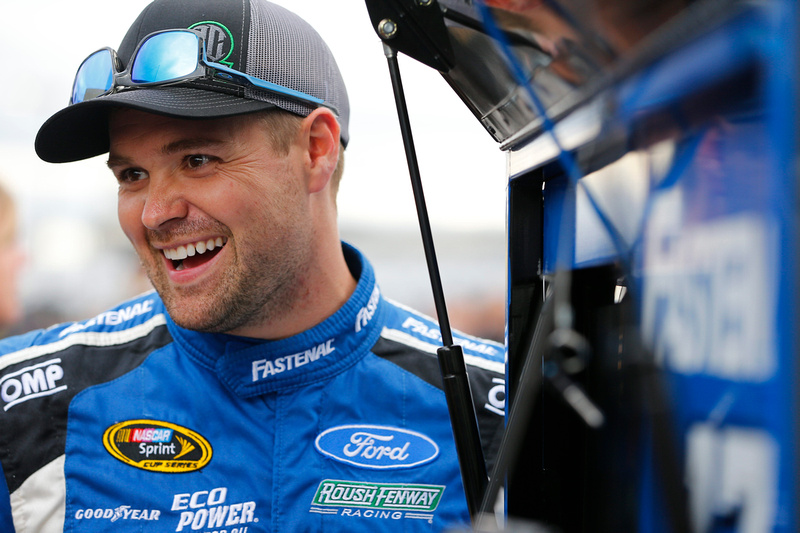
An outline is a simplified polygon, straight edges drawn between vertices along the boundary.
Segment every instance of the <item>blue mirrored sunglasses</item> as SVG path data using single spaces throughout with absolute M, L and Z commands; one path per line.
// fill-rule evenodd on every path
M 121 64 L 115 51 L 110 48 L 99 49 L 84 60 L 78 69 L 73 86 L 70 104 L 76 104 L 129 87 L 158 86 L 200 80 L 211 81 L 211 84 L 204 84 L 204 88 L 214 90 L 214 82 L 219 83 L 220 91 L 232 84 L 241 87 L 250 86 L 317 106 L 326 105 L 323 100 L 301 92 L 248 75 L 207 59 L 204 39 L 194 31 L 183 29 L 158 31 L 145 37 L 137 47 L 126 70 L 120 70 Z

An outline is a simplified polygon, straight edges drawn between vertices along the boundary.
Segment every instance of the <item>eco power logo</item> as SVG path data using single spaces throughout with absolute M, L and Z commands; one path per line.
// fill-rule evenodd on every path
M 139 419 L 120 422 L 108 428 L 103 435 L 103 444 L 106 450 L 117 459 L 128 465 L 145 470 L 166 473 L 179 473 L 199 470 L 209 463 L 212 457 L 212 448 L 208 441 L 195 431 L 172 423 L 154 420 Z

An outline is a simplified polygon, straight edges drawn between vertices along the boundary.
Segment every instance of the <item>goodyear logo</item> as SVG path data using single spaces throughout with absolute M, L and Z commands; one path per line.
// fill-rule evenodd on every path
M 325 506 L 370 508 L 384 510 L 403 511 L 432 512 L 437 508 L 445 487 L 436 485 L 406 484 L 371 483 L 331 480 L 322 480 L 314 497 L 313 504 Z
M 208 441 L 195 431 L 167 422 L 152 420 L 129 420 L 115 424 L 106 430 L 103 437 L 103 444 L 106 450 L 117 459 L 131 466 L 145 470 L 166 473 L 178 473 L 195 471 L 200 469 L 210 462 L 212 455 L 212 449 Z

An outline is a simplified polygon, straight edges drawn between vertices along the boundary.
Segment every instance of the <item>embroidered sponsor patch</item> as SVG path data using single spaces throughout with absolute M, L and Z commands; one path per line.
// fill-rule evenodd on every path
M 247 533 L 249 526 L 245 525 L 260 522 L 257 513 L 257 505 L 255 501 L 228 501 L 228 487 L 218 487 L 211 490 L 202 490 L 191 493 L 180 493 L 174 495 L 171 509 L 172 513 L 180 511 L 180 516 L 176 531 L 202 531 L 209 533 Z M 233 525 L 240 527 L 228 528 Z
M 367 326 L 367 325 L 372 319 L 377 309 L 380 298 L 380 291 L 377 285 L 374 289 L 366 306 L 361 308 L 357 314 L 354 330 L 357 333 Z
M 430 438 L 420 433 L 405 429 L 386 426 L 366 425 L 345 425 L 331 428 L 318 435 L 315 441 L 316 449 L 324 455 L 341 462 L 364 468 L 377 469 L 392 469 L 411 468 L 428 463 L 436 459 L 439 453 L 438 445 Z
M 3 404 L 3 410 L 7 411 L 13 407 L 26 401 L 55 394 L 68 389 L 67 385 L 61 382 L 64 375 L 60 357 L 51 360 L 23 368 L 0 378 L 0 398 Z
M 116 522 L 119 520 L 156 521 L 160 520 L 161 514 L 161 510 L 147 509 L 137 509 L 127 505 L 122 505 L 115 508 L 90 508 L 86 509 L 82 508 L 77 510 L 74 515 L 74 520 L 107 520 L 111 522 Z
M 268 378 L 275 375 L 294 370 L 300 367 L 317 361 L 321 358 L 333 353 L 337 349 L 333 345 L 334 339 L 328 339 L 328 340 L 307 350 L 275 359 L 276 360 L 260 359 L 252 362 L 252 382 L 256 382 L 260 380 Z
M 178 473 L 196 471 L 208 464 L 212 456 L 212 447 L 206 439 L 194 431 L 168 422 L 141 419 L 120 422 L 108 428 L 103 435 L 103 444 L 106 450 L 117 459 L 131 466 L 145 470 L 166 473 Z
M 313 505 L 340 507 L 354 507 L 398 511 L 432 512 L 437 508 L 445 487 L 436 485 L 381 483 L 369 483 L 352 481 L 324 480 L 320 483 L 313 500 Z

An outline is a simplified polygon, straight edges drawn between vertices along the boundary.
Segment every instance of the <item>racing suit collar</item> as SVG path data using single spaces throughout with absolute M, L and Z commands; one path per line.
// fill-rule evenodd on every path
M 379 338 L 384 307 L 371 265 L 359 251 L 343 242 L 344 254 L 352 273 L 358 280 L 357 287 L 348 301 L 333 315 L 318 325 L 295 336 L 275 341 L 265 341 L 222 334 L 203 333 L 180 328 L 168 317 L 168 326 L 180 352 L 216 373 L 221 381 L 237 395 L 247 397 L 293 388 L 328 379 L 345 370 L 366 355 Z

